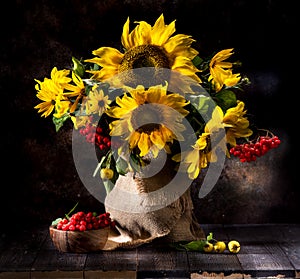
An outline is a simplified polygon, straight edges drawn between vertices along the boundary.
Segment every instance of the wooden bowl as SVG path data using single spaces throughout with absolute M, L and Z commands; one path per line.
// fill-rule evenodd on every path
M 58 250 L 62 252 L 77 253 L 84 253 L 102 250 L 105 245 L 107 241 L 110 229 L 109 226 L 104 228 L 92 230 L 87 230 L 83 232 L 77 231 L 67 231 L 59 230 L 50 225 L 49 231 L 50 229 L 50 236 L 52 240 L 54 245 Z

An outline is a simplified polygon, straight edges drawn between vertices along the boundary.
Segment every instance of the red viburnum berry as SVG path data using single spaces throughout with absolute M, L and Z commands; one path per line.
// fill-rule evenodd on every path
M 257 157 L 263 156 L 265 154 L 270 150 L 279 146 L 281 142 L 279 138 L 276 136 L 260 136 L 256 142 L 255 143 L 251 142 L 237 145 L 233 147 L 229 150 L 230 154 L 239 158 L 241 162 L 248 162 L 255 161 Z

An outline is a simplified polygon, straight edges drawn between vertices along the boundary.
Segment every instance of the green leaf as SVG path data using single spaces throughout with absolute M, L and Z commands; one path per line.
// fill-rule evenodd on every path
M 211 231 L 207 236 L 207 241 L 209 241 L 213 240 L 213 234 Z
M 169 243 L 169 245 L 170 247 L 180 251 L 185 251 L 186 250 L 183 246 L 182 248 L 182 243 L 178 242 L 174 242 L 176 243 Z
M 195 64 L 193 65 L 197 67 L 198 66 L 203 62 L 203 59 L 198 56 L 196 56 L 192 61 L 193 64 Z
M 61 218 L 57 218 L 56 220 L 52 221 L 51 225 L 53 226 L 57 226 L 57 224 L 63 219 Z
M 84 66 L 79 60 L 74 57 L 72 57 L 73 66 L 73 70 L 78 76 L 83 77 L 85 72 L 85 68 Z
M 189 99 L 191 103 L 191 104 L 199 113 L 204 114 L 206 113 L 209 107 L 209 102 L 211 102 L 210 97 L 207 97 L 203 95 L 192 95 L 188 97 L 190 98 Z
M 116 169 L 119 174 L 124 175 L 128 172 L 128 165 L 127 161 L 122 158 L 119 156 L 116 161 Z
M 106 192 L 106 194 L 109 194 L 112 189 L 113 189 L 114 185 L 114 183 L 110 180 L 103 180 L 103 182 Z
M 59 118 L 57 118 L 53 116 L 52 120 L 55 126 L 55 129 L 57 133 L 59 130 L 63 125 L 66 120 L 70 118 L 70 115 L 66 114 L 65 115 Z
M 145 164 L 142 159 L 141 157 L 140 157 L 136 154 L 132 152 L 130 155 L 130 160 L 131 160 L 130 164 L 133 169 L 137 172 L 140 172 L 141 170 L 141 166 L 145 165 Z
M 181 244 L 181 246 L 185 248 L 188 251 L 203 251 L 203 248 L 207 242 L 207 240 L 203 239 L 205 240 L 200 240 L 192 241 L 186 244 Z
M 216 103 L 225 111 L 230 108 L 236 105 L 237 102 L 235 93 L 234 93 L 230 90 L 222 90 L 216 94 L 214 100 L 215 98 Z

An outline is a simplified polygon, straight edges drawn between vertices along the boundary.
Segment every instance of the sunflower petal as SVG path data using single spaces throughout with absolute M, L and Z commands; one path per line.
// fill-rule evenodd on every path
M 168 25 L 165 25 L 163 13 L 161 15 L 156 21 L 152 29 L 152 44 L 160 46 L 162 46 L 169 38 L 175 31 L 175 20 Z

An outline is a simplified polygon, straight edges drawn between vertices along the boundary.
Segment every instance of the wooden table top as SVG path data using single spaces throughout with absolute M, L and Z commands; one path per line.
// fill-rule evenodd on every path
M 226 278 L 246 278 L 271 277 L 300 278 L 300 224 L 235 224 L 231 225 L 203 224 L 203 228 L 206 233 L 212 232 L 215 239 L 227 241 L 234 239 L 240 242 L 242 248 L 238 254 L 233 254 L 226 250 L 223 254 L 179 251 L 159 241 L 151 243 L 132 249 L 109 251 L 102 251 L 83 254 L 63 253 L 56 250 L 49 236 L 49 230 L 46 226 L 29 231 L 25 231 L 15 236 L 2 236 L 0 243 L 1 254 L 0 259 L 0 279 L 4 279 L 73 278 L 91 279 L 102 278 L 179 278 L 183 279 Z

